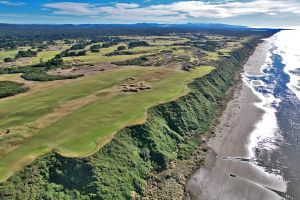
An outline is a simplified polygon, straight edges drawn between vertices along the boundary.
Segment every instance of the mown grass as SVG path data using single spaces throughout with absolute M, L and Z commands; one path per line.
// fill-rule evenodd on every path
M 23 96 L 9 100 L 0 101 L 0 129 L 12 128 L 12 133 L 16 130 L 16 134 L 22 134 L 21 131 L 31 127 L 32 132 L 23 133 L 29 138 L 22 143 L 18 148 L 1 157 L 0 162 L 0 179 L 5 179 L 16 171 L 20 169 L 37 157 L 52 150 L 56 150 L 64 155 L 71 156 L 83 156 L 88 155 L 96 151 L 100 146 L 109 141 L 114 133 L 124 127 L 130 125 L 143 122 L 146 118 L 145 114 L 147 109 L 161 103 L 171 101 L 188 92 L 187 83 L 195 78 L 200 77 L 210 72 L 213 68 L 208 66 L 206 67 L 200 67 L 190 72 L 176 71 L 178 70 L 163 68 L 145 68 L 135 67 L 127 68 L 111 71 L 96 75 L 82 78 L 74 82 L 52 89 L 37 92 L 27 96 Z M 66 104 L 72 100 L 79 100 L 95 93 L 97 97 L 91 102 L 83 105 L 77 109 L 40 129 L 31 126 L 34 122 L 58 109 L 59 112 L 60 106 Z M 145 80 L 151 84 L 152 90 L 131 94 L 120 93 L 117 86 L 124 82 L 127 77 L 135 77 L 139 80 Z M 31 137 L 27 136 L 32 133 Z
M 2 60 L 5 58 L 14 58 L 16 56 L 17 52 L 17 50 L 9 50 L 7 51 L 0 51 L 0 63 L 1 63 L 5 62 Z
M 16 63 L 16 65 L 21 66 L 36 64 L 40 63 L 41 59 L 42 61 L 46 61 L 52 58 L 56 55 L 60 53 L 60 51 L 53 50 L 49 50 L 49 51 L 38 52 L 38 55 L 35 57 L 30 58 L 29 63 Z M 5 58 L 15 58 L 16 54 L 17 54 L 18 50 L 9 50 L 7 51 L 0 51 L 0 63 L 1 63 L 5 62 L 2 60 Z
M 0 81 L 15 81 L 19 79 L 22 74 L 20 73 L 16 73 L 18 74 L 4 74 L 0 75 Z
M 37 56 L 32 58 L 31 60 L 31 64 L 36 64 L 40 63 L 41 60 L 44 61 L 44 62 L 49 60 L 55 57 L 55 55 L 59 54 L 60 52 L 61 51 L 50 50 L 52 51 L 47 51 L 39 52 Z

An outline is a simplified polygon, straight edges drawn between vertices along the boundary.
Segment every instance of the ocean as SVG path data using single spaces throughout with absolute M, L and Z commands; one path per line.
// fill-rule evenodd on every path
M 244 81 L 262 101 L 255 105 L 264 111 L 262 118 L 256 125 L 250 136 L 249 152 L 251 157 L 255 162 L 255 164 L 263 168 L 265 172 L 273 175 L 280 176 L 285 183 L 287 187 L 285 191 L 280 191 L 272 190 L 285 199 L 300 200 L 300 30 L 284 30 L 268 39 L 271 45 L 267 55 L 265 65 L 261 67 L 261 75 L 252 75 L 244 74 Z

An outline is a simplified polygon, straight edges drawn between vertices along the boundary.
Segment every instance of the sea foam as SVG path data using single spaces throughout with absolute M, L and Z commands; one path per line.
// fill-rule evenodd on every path
M 288 74 L 290 78 L 290 82 L 286 85 L 297 97 L 299 101 L 300 99 L 300 30 L 286 30 L 280 32 L 274 36 L 274 43 L 277 48 L 278 49 L 274 52 L 282 57 L 282 62 L 285 66 L 284 70 L 286 74 Z
M 268 71 L 270 70 L 273 64 L 272 57 L 273 50 L 271 44 L 267 50 L 268 52 L 263 66 L 260 66 L 261 74 L 259 75 L 253 75 L 246 72 L 243 75 L 243 81 L 261 101 L 254 105 L 264 111 L 262 118 L 255 126 L 254 130 L 252 131 L 250 135 L 248 147 L 249 151 L 249 156 L 254 159 L 255 155 L 255 149 L 259 146 L 265 149 L 270 150 L 277 148 L 274 144 L 275 140 L 273 139 L 278 135 L 277 133 L 279 129 L 276 115 L 277 109 L 276 109 L 280 102 L 280 100 L 274 96 L 274 85 L 276 84 L 276 80 L 270 80 L 273 78 L 269 76 Z M 266 41 L 273 45 L 272 42 L 273 38 L 271 38 L 270 41 Z M 266 82 L 273 81 L 271 84 Z

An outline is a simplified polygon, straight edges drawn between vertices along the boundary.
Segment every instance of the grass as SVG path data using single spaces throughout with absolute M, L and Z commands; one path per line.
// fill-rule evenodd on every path
M 210 60 L 218 60 L 220 56 L 219 56 L 217 52 L 207 52 L 209 51 L 205 52 L 207 55 L 207 57 L 206 58 Z
M 129 59 L 131 59 L 139 57 L 142 55 L 146 55 L 144 54 L 140 54 L 128 55 L 124 55 L 112 56 L 110 57 L 97 54 L 92 54 L 88 53 L 87 56 L 71 57 L 66 58 L 68 59 L 64 59 L 68 61 L 76 60 L 82 63 L 87 64 L 94 64 L 104 62 L 122 61 Z
M 55 57 L 55 55 L 59 54 L 60 52 L 61 51 L 56 51 L 52 50 L 54 51 L 50 50 L 52 51 L 47 51 L 39 52 L 37 56 L 32 58 L 31 60 L 31 64 L 38 64 L 42 58 L 43 61 L 45 61 L 49 60 Z
M 75 60 L 86 64 L 91 64 L 103 62 L 109 62 L 123 60 L 139 57 L 139 55 L 130 55 L 112 56 L 113 57 L 104 56 L 108 53 L 115 51 L 117 48 L 117 46 L 111 46 L 113 47 L 106 48 L 102 48 L 99 53 L 94 53 L 88 52 L 86 56 L 71 57 L 67 57 L 63 59 L 66 61 L 71 61 L 71 62 Z
M 126 126 L 143 122 L 146 118 L 146 110 L 151 107 L 177 98 L 188 92 L 187 83 L 196 78 L 211 72 L 212 67 L 200 67 L 191 72 L 178 71 L 173 69 L 161 68 L 147 68 L 133 67 L 120 69 L 82 78 L 76 81 L 55 88 L 37 92 L 27 96 L 21 96 L 13 99 L 0 101 L 0 129 L 4 131 L 7 127 L 11 129 L 11 134 L 22 135 L 25 139 L 22 144 L 15 149 L 2 156 L 0 160 L 0 179 L 4 180 L 15 172 L 31 162 L 35 158 L 52 150 L 59 152 L 64 155 L 71 156 L 83 156 L 88 155 L 94 152 L 111 139 L 115 132 Z M 151 90 L 143 92 L 128 94 L 119 92 L 118 86 L 123 83 L 127 77 L 135 77 L 139 80 L 144 80 L 153 86 Z
M 56 55 L 60 53 L 60 51 L 52 50 L 48 51 L 38 52 L 38 55 L 35 57 L 29 58 L 29 63 L 21 62 L 19 64 L 18 59 L 15 63 L 16 66 L 23 66 L 27 65 L 38 64 L 42 58 L 43 61 L 46 61 L 52 58 Z M 19 50 L 9 50 L 7 51 L 0 51 L 0 63 L 2 63 L 4 62 L 3 59 L 8 57 L 13 58 L 15 57 L 18 51 Z
M 129 55 L 108 56 L 104 56 L 107 54 L 117 50 L 118 45 L 107 48 L 102 48 L 99 53 L 94 53 L 88 52 L 86 56 L 72 57 L 67 57 L 63 59 L 66 61 L 72 61 L 76 60 L 84 64 L 94 64 L 96 63 L 107 62 L 122 61 L 137 58 L 141 56 L 146 55 L 157 53 L 162 50 L 167 50 L 172 49 L 172 46 L 167 46 L 169 47 L 163 46 L 156 46 L 142 47 L 138 47 L 131 49 L 125 51 L 130 51 L 135 53 L 137 54 Z
M 15 81 L 19 79 L 21 78 L 19 77 L 23 74 L 18 73 L 16 74 L 4 74 L 0 75 L 0 81 Z
M 126 126 L 143 123 L 146 118 L 146 111 L 155 105 L 174 100 L 188 92 L 187 83 L 210 72 L 213 68 L 209 66 L 201 66 L 188 73 L 177 69 L 178 65 L 166 67 L 126 67 L 88 76 L 69 82 L 61 82 L 53 87 L 43 87 L 44 89 L 34 89 L 35 84 L 30 85 L 33 89 L 29 92 L 16 97 L 0 100 L 0 136 L 2 147 L 0 147 L 0 180 L 4 180 L 17 171 L 21 169 L 37 157 L 54 150 L 65 156 L 73 157 L 86 156 L 94 153 L 102 146 L 111 140 L 116 132 Z M 172 50 L 176 56 L 190 55 L 190 50 L 185 50 L 179 46 L 164 46 L 163 40 L 155 42 L 162 46 L 139 47 L 128 50 L 137 54 L 129 55 L 109 56 L 105 55 L 116 50 L 118 45 L 107 48 L 102 48 L 99 53 L 88 52 L 86 56 L 63 58 L 67 61 L 89 64 L 127 60 L 146 55 L 158 53 L 162 50 Z M 120 86 L 129 77 L 134 77 L 139 81 L 145 81 L 152 86 L 151 90 L 135 93 L 124 93 L 120 92 Z M 60 51 L 45 51 L 39 53 L 37 57 L 30 59 L 31 64 L 38 63 L 41 59 L 46 60 L 55 56 Z M 237 44 L 232 42 L 223 48 L 224 53 L 231 51 Z M 211 60 L 219 59 L 217 52 L 208 52 L 207 58 Z M 0 78 L 9 80 L 17 77 L 4 76 Z M 9 136 L 1 134 L 10 128 Z M 198 60 L 192 56 L 190 62 Z
M 185 159 L 190 157 L 195 148 L 201 141 L 199 135 L 208 131 L 220 106 L 218 102 L 223 99 L 225 94 L 242 62 L 251 54 L 252 48 L 248 46 L 238 51 L 236 57 L 232 57 L 227 60 L 221 60 L 214 71 L 208 76 L 196 80 L 190 85 L 192 89 L 190 93 L 177 100 L 154 108 L 149 111 L 146 124 L 125 128 L 116 135 L 111 134 L 100 138 L 108 141 L 112 135 L 114 139 L 92 155 L 84 158 L 69 158 L 56 154 L 50 153 L 36 160 L 30 165 L 17 173 L 7 181 L 0 184 L 0 199 L 122 199 L 132 199 L 133 191 L 142 195 L 151 172 L 165 170 L 174 159 Z M 42 146 L 31 153 L 33 158 L 51 150 L 52 146 Z M 97 96 L 106 97 L 119 94 L 113 87 L 99 92 Z M 153 71 L 162 75 L 156 74 L 157 81 L 168 79 L 167 70 Z M 182 73 L 183 76 L 196 77 L 203 74 L 203 71 L 194 71 L 190 73 Z M 83 96 L 84 100 L 92 100 L 86 106 L 91 105 L 100 99 L 90 95 L 91 99 Z M 144 79 L 147 74 L 152 84 L 151 75 L 152 71 L 138 77 Z M 82 141 L 73 141 L 72 145 L 76 143 L 82 146 Z M 90 116 L 78 115 L 80 120 Z M 181 79 L 173 85 L 182 85 Z M 53 136 L 52 143 L 60 141 Z M 101 110 L 95 110 L 100 114 L 104 108 L 99 106 Z M 72 100 L 62 104 L 67 106 Z M 74 102 L 80 102 L 80 99 L 73 99 Z M 171 64 L 164 68 L 172 68 Z M 93 105 L 90 109 L 94 108 L 98 105 Z M 70 123 L 71 128 L 75 123 Z M 60 125 L 65 128 L 65 123 Z M 196 134 L 191 134 L 192 129 Z M 143 119 L 142 115 L 137 119 Z M 58 105 L 59 110 L 63 109 Z M 58 133 L 62 130 L 57 129 Z M 89 114 L 90 110 L 85 112 Z M 49 139 L 48 144 L 51 144 Z
M 2 60 L 5 58 L 14 58 L 16 55 L 18 50 L 10 50 L 6 51 L 0 51 L 0 63 L 1 63 L 5 62 Z

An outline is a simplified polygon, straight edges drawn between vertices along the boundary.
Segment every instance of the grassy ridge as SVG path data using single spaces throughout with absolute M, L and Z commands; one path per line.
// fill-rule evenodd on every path
M 255 40 L 238 51 L 233 52 L 231 58 L 226 58 L 222 59 L 215 70 L 210 74 L 196 80 L 189 84 L 190 92 L 184 96 L 175 101 L 157 106 L 149 110 L 147 120 L 144 124 L 128 127 L 121 130 L 111 142 L 106 145 L 100 150 L 91 156 L 84 158 L 66 158 L 56 154 L 49 154 L 35 162 L 13 176 L 7 181 L 0 184 L 0 199 L 6 199 L 102 199 L 131 199 L 132 191 L 141 193 L 143 187 L 146 183 L 147 177 L 150 171 L 154 169 L 161 170 L 167 167 L 170 160 L 176 159 L 177 155 L 182 155 L 182 152 L 178 152 L 178 146 L 192 146 L 189 132 L 195 130 L 200 133 L 206 132 L 209 128 L 218 108 L 218 103 L 224 96 L 226 91 L 232 84 L 236 71 L 240 69 L 242 62 L 250 55 L 257 43 Z

